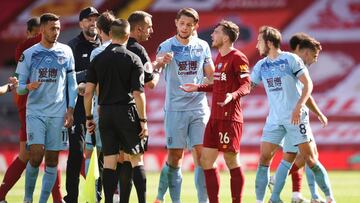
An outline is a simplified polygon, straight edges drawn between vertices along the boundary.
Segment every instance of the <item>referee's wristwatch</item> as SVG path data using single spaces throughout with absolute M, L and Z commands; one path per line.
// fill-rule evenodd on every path
M 145 123 L 147 123 L 148 119 L 147 121 L 147 118 L 139 118 L 139 121 Z
M 88 115 L 90 116 L 86 116 L 86 120 L 93 120 L 93 115 Z

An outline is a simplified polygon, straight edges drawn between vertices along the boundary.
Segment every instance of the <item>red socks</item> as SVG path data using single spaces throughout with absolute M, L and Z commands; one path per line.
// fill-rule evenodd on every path
M 301 190 L 302 180 L 303 174 L 303 170 L 301 170 L 295 165 L 297 164 L 293 164 L 291 169 L 290 170 L 289 174 L 291 174 L 292 180 L 292 188 L 293 192 L 300 192 Z
M 231 183 L 231 187 L 232 203 L 241 203 L 242 201 L 242 196 L 245 180 L 244 174 L 241 168 L 239 167 L 232 169 L 230 171 L 231 178 L 230 183 Z
M 62 203 L 62 199 L 61 186 L 61 172 L 59 168 L 58 167 L 57 173 L 57 177 L 54 185 L 52 189 L 52 194 L 53 202 L 56 203 Z
M 26 163 L 24 163 L 17 157 L 11 164 L 8 168 L 6 172 L 2 183 L 0 189 L 0 200 L 5 200 L 5 197 L 8 192 L 20 178 L 22 173 L 26 167 Z
M 209 203 L 219 203 L 219 194 L 220 180 L 219 173 L 217 169 L 213 168 L 214 169 L 208 169 L 206 170 L 204 169 L 205 178 L 207 191 L 209 199 Z

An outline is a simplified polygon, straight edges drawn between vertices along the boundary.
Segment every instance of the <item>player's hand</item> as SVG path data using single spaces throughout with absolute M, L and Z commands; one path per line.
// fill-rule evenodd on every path
M 179 86 L 180 89 L 186 92 L 195 92 L 197 91 L 199 86 L 198 84 L 191 83 L 187 83 L 181 86 Z
M 93 119 L 91 120 L 86 120 L 86 125 L 87 131 L 89 134 L 93 134 L 95 130 L 96 126 L 96 124 L 94 120 Z
M 147 122 L 140 122 L 141 128 L 141 133 L 140 131 L 139 136 L 142 140 L 143 138 L 148 136 L 148 131 Z
M 69 128 L 73 125 L 74 118 L 73 117 L 73 111 L 75 111 L 71 108 L 68 108 L 64 116 L 64 127 Z
M 41 82 L 37 81 L 33 82 L 32 82 L 26 85 L 26 87 L 29 91 L 33 91 L 37 89 L 38 89 L 41 84 Z
M 302 105 L 298 104 L 297 104 L 293 111 L 291 121 L 292 124 L 296 125 L 300 124 L 300 120 Z
M 233 98 L 231 93 L 227 93 L 226 96 L 225 100 L 222 102 L 217 102 L 218 105 L 222 107 L 229 103 L 231 101 L 232 101 Z
M 322 124 L 322 126 L 323 128 L 327 126 L 328 124 L 328 118 L 324 115 L 322 114 L 318 116 L 318 118 Z
M 9 82 L 11 90 L 18 87 L 19 82 L 17 78 L 15 77 L 9 77 Z
M 80 96 L 84 96 L 85 93 L 86 83 L 82 82 L 78 84 L 78 93 Z

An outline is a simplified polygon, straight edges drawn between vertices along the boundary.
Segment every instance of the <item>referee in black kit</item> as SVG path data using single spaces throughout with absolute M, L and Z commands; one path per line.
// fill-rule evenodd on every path
M 88 131 L 93 132 L 95 125 L 91 113 L 92 104 L 91 100 L 97 84 L 99 85 L 99 98 L 98 102 L 100 107 L 99 116 L 99 126 L 103 147 L 104 161 L 103 182 L 105 197 L 105 203 L 112 203 L 113 199 L 113 194 L 116 188 L 118 179 L 116 173 L 117 160 L 120 147 L 127 153 L 131 155 L 129 159 L 137 159 L 144 150 L 145 138 L 148 134 L 146 114 L 146 104 L 144 90 L 144 72 L 142 63 L 139 57 L 126 49 L 126 44 L 129 38 L 130 30 L 130 26 L 127 20 L 121 19 L 116 19 L 111 26 L 110 37 L 112 38 L 112 42 L 104 51 L 94 58 L 88 70 L 86 88 L 84 98 L 84 103 L 86 115 L 86 126 Z

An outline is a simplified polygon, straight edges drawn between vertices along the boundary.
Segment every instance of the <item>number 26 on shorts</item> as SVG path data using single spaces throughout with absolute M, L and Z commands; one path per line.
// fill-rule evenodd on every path
M 230 137 L 229 139 L 228 134 L 226 131 L 225 133 L 219 132 L 219 137 L 221 145 L 222 144 L 228 144 L 230 141 Z

